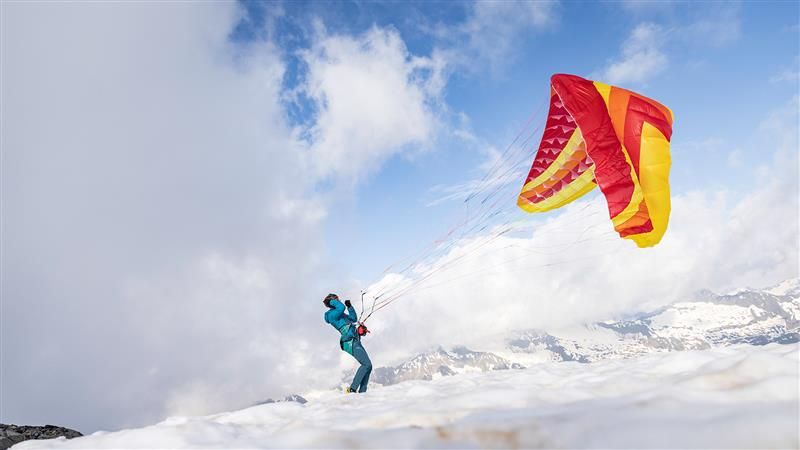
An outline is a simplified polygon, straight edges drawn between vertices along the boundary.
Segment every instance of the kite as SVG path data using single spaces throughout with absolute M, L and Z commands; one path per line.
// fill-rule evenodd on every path
M 670 198 L 669 175 L 671 163 L 670 151 L 673 117 L 672 111 L 664 105 L 635 92 L 572 75 L 556 74 L 551 77 L 550 107 L 541 142 L 517 202 L 519 207 L 529 213 L 545 212 L 561 207 L 579 198 L 599 186 L 608 206 L 609 215 L 615 230 L 622 238 L 631 239 L 640 247 L 654 246 L 661 240 L 667 228 L 670 212 Z

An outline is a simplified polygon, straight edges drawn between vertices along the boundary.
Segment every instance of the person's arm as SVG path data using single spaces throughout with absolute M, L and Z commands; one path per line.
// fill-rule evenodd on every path
M 337 319 L 344 314 L 345 309 L 345 305 L 340 302 L 341 301 L 335 300 L 331 300 L 330 303 L 334 312 L 334 320 Z
M 348 315 L 347 313 L 347 318 L 353 322 L 357 322 L 358 320 L 356 312 L 349 300 L 345 301 L 347 308 Z

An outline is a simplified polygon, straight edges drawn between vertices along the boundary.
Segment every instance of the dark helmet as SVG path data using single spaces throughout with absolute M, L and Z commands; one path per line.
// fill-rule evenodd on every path
M 331 293 L 329 293 L 325 298 L 323 301 L 326 307 L 331 308 L 330 302 L 333 300 L 339 300 L 338 295 Z

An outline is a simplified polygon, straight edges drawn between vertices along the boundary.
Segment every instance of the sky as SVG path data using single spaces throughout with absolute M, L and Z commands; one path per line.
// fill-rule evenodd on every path
M 322 322 L 322 299 L 329 291 L 357 300 L 360 291 L 413 283 L 426 268 L 448 267 L 371 318 L 367 348 L 378 367 L 430 346 L 466 344 L 479 350 L 484 338 L 510 329 L 558 327 L 642 312 L 707 288 L 765 287 L 798 275 L 798 107 L 800 100 L 800 7 L 794 2 L 604 2 L 477 2 L 64 3 L 2 2 L 2 78 L 2 262 L 0 286 L 0 422 L 33 424 L 54 423 L 87 432 L 145 425 L 175 414 L 202 414 L 239 408 L 266 398 L 334 385 L 354 361 L 338 350 L 337 334 Z M 518 232 L 490 240 L 491 230 L 460 236 L 408 273 L 386 268 L 422 250 L 470 212 L 465 198 L 522 130 L 535 142 L 518 148 L 532 160 L 553 73 L 572 73 L 638 91 L 671 107 L 675 117 L 672 145 L 672 216 L 663 242 L 645 251 L 614 235 L 597 193 L 550 215 L 530 217 L 515 209 L 517 187 L 509 187 L 507 215 L 526 224 Z

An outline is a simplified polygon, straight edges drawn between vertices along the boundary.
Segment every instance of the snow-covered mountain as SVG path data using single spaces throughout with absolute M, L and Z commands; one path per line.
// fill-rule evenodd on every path
M 739 344 L 764 345 L 770 343 L 800 343 L 800 279 L 791 279 L 769 289 L 742 289 L 722 295 L 707 291 L 700 292 L 692 299 L 674 303 L 662 309 L 628 320 L 608 321 L 553 331 L 527 330 L 514 333 L 507 340 L 507 348 L 514 353 L 536 354 L 542 358 L 559 361 L 576 361 L 585 363 L 611 358 L 630 357 L 656 351 L 670 351 L 698 349 Z
M 448 351 L 441 347 L 435 350 L 419 354 L 397 366 L 389 367 L 378 367 L 374 369 L 370 378 L 370 383 L 386 386 L 410 380 L 431 380 L 435 378 L 467 372 L 518 369 L 525 368 L 521 365 L 510 361 L 492 353 L 473 351 L 465 347 L 455 347 Z M 353 371 L 345 376 L 346 383 L 352 379 Z
M 74 440 L 26 441 L 15 448 L 356 448 L 477 448 L 798 448 L 800 441 L 798 431 L 800 323 L 800 280 L 790 280 L 768 289 L 742 289 L 722 295 L 705 291 L 692 298 L 631 319 L 605 322 L 549 332 L 523 331 L 505 339 L 505 347 L 490 353 L 460 347 L 422 353 L 397 366 L 374 369 L 370 391 L 357 395 L 329 389 L 290 396 L 282 401 L 269 401 L 243 410 L 202 417 L 173 417 L 150 427 L 108 433 L 100 432 Z M 526 371 L 519 362 L 535 364 Z M 553 363 L 568 361 L 592 364 Z
M 376 386 L 363 394 L 347 394 L 331 390 L 306 393 L 307 404 L 294 401 L 278 402 L 202 417 L 172 417 L 150 427 L 98 433 L 70 440 L 26 441 L 13 448 L 21 449 L 248 448 L 638 448 L 799 448 L 798 379 L 800 344 L 755 346 L 742 344 L 700 351 L 658 352 L 631 359 L 612 359 L 589 364 L 543 362 L 526 370 L 497 370 L 465 373 L 426 381 L 418 380 L 387 387 Z
M 740 289 L 727 294 L 719 295 L 707 290 L 699 292 L 692 298 L 631 319 L 601 322 L 552 331 L 528 330 L 513 332 L 505 338 L 505 348 L 493 348 L 488 351 L 475 351 L 459 346 L 448 351 L 442 348 L 419 354 L 396 366 L 374 368 L 370 383 L 386 386 L 410 380 L 428 380 L 470 371 L 490 371 L 522 368 L 526 364 L 549 360 L 587 363 L 607 359 L 632 357 L 654 352 L 708 349 L 712 347 L 739 344 L 764 345 L 770 343 L 800 343 L 800 279 L 792 279 L 767 289 Z M 354 369 L 343 376 L 342 383 L 349 383 L 354 373 Z

